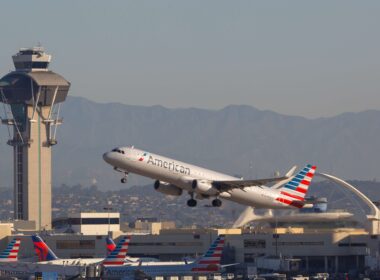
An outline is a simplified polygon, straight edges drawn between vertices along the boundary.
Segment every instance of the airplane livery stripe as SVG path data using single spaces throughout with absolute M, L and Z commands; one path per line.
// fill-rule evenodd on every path
M 285 185 L 284 189 L 285 188 L 292 190 L 296 190 L 297 186 Z
M 300 201 L 294 200 L 290 200 L 282 198 L 283 197 L 279 197 L 277 198 L 276 199 L 276 200 L 287 205 L 289 205 L 299 208 L 301 208 L 305 205 Z
M 309 186 L 310 185 L 310 181 L 303 180 L 299 183 Z
M 298 183 L 290 181 L 290 182 L 287 183 L 286 186 L 297 186 L 298 184 Z
M 307 193 L 307 189 L 306 189 L 299 187 L 297 188 L 296 189 L 297 192 L 302 192 L 300 193 L 306 194 Z
M 297 195 L 294 195 L 283 191 L 281 191 L 281 195 L 282 194 L 286 196 L 291 197 L 296 199 L 301 200 L 303 201 L 304 199 L 305 198 Z
M 301 208 L 305 205 L 299 201 L 292 201 L 293 202 L 289 205 L 296 207 L 297 208 Z

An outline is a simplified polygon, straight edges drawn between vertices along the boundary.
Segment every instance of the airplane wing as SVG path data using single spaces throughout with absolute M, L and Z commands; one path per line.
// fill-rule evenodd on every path
M 246 187 L 253 186 L 260 186 L 264 185 L 268 183 L 276 182 L 288 179 L 290 177 L 284 176 L 286 177 L 278 177 L 261 179 L 251 180 L 241 180 L 221 181 L 214 181 L 213 180 L 212 185 L 221 192 L 227 191 L 225 192 L 227 192 L 233 189 L 242 189 Z

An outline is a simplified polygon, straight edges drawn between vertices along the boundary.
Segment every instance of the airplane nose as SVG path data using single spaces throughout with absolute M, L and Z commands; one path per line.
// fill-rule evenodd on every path
M 108 163 L 110 163 L 111 155 L 111 153 L 109 152 L 107 152 L 103 154 L 103 158 L 105 162 L 106 161 Z

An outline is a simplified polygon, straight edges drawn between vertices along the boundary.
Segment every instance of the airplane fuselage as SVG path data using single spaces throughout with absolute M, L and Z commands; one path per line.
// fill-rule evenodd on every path
M 104 276 L 112 278 L 117 277 L 123 277 L 131 275 L 136 271 L 140 271 L 152 277 L 153 276 L 180 275 L 196 275 L 200 273 L 205 273 L 216 272 L 220 271 L 220 266 L 212 266 L 213 271 L 193 271 L 195 264 L 191 263 L 191 264 L 164 262 L 157 262 L 159 263 L 151 262 L 153 263 L 131 264 L 127 264 L 122 266 L 114 267 L 106 267 Z

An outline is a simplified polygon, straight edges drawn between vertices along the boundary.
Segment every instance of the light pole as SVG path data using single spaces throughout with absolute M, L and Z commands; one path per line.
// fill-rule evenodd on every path
M 112 201 L 109 201 L 107 202 L 108 206 L 103 208 L 105 210 L 107 210 L 108 214 L 108 235 L 110 235 L 110 210 L 114 210 L 113 209 L 110 205 L 112 204 Z

